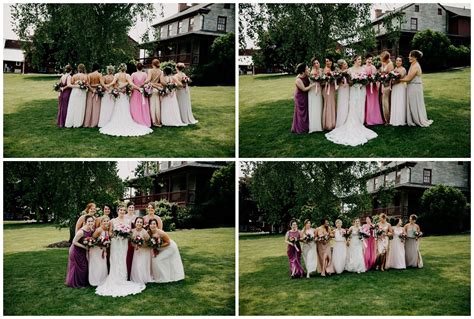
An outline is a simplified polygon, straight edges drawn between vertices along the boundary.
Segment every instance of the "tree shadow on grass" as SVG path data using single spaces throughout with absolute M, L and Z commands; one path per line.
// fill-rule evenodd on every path
M 50 81 L 56 78 L 57 78 L 59 82 L 60 76 L 61 75 L 24 75 L 23 78 L 24 80 L 31 81 Z
M 293 75 L 285 73 L 281 74 L 274 74 L 260 75 L 254 76 L 254 79 L 257 80 L 272 80 L 284 78 L 293 77 Z
M 261 258 L 255 271 L 250 271 L 244 266 L 245 260 L 240 261 L 239 291 L 240 307 L 239 314 L 244 315 L 396 315 L 470 315 L 470 280 L 462 282 L 445 274 L 447 268 L 453 276 L 461 269 L 468 277 L 471 268 L 459 269 L 451 269 L 458 259 L 449 259 L 444 256 L 430 256 L 430 260 L 425 258 L 425 267 L 421 269 L 389 270 L 385 272 L 373 271 L 359 274 L 346 272 L 326 277 L 315 275 L 309 279 L 289 279 L 288 260 L 286 256 Z
M 3 223 L 3 227 L 5 230 L 10 229 L 16 229 L 20 230 L 23 229 L 27 229 L 36 228 L 34 229 L 43 228 L 49 228 L 54 224 L 48 223 L 23 223 L 20 222 L 16 223 Z
M 69 288 L 64 285 L 66 273 L 68 253 L 67 249 L 50 249 L 45 251 L 9 254 L 4 256 L 4 315 L 141 315 L 231 315 L 235 313 L 233 266 L 229 267 L 222 257 L 204 253 L 197 255 L 188 255 L 185 251 L 181 250 L 186 276 L 184 281 L 165 284 L 147 284 L 147 288 L 140 294 L 117 298 L 96 296 L 94 287 L 78 289 Z

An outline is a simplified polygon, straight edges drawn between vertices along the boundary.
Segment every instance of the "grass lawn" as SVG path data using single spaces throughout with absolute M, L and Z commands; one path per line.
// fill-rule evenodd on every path
M 235 87 L 191 87 L 193 113 L 200 123 L 186 127 L 170 127 L 154 128 L 152 134 L 139 137 L 117 137 L 100 134 L 97 128 L 77 128 L 61 129 L 56 126 L 57 110 L 57 93 L 52 90 L 52 85 L 57 81 L 57 77 L 37 75 L 4 74 L 4 157 L 13 157 L 140 157 L 233 157 L 235 152 Z
M 428 128 L 414 127 L 370 126 L 379 136 L 365 144 L 357 147 L 339 145 L 328 141 L 322 132 L 298 135 L 290 133 L 294 107 L 293 96 L 295 87 L 293 75 L 276 75 L 240 76 L 239 87 L 239 153 L 240 157 L 470 157 L 470 82 L 471 72 L 469 68 L 463 70 L 428 74 L 423 75 L 425 101 L 429 119 L 434 120 L 434 124 Z
M 147 284 L 147 288 L 141 294 L 118 298 L 97 296 L 93 287 L 78 289 L 68 288 L 64 284 L 67 269 L 68 249 L 52 249 L 44 248 L 47 244 L 67 239 L 68 231 L 57 229 L 49 225 L 18 225 L 4 224 L 4 299 L 3 303 L 4 315 L 27 315 L 31 316 L 44 315 L 58 316 L 63 315 L 102 315 L 106 316 L 119 315 L 235 315 L 235 259 L 234 228 L 222 228 L 171 232 L 170 235 L 178 244 L 185 269 L 186 277 L 184 281 L 166 284 Z
M 435 315 L 470 315 L 470 235 L 463 235 L 422 238 L 421 251 L 424 263 L 424 269 L 390 270 L 385 272 L 375 271 L 360 274 L 347 272 L 325 278 L 318 276 L 307 279 L 290 279 L 288 260 L 283 236 L 246 236 L 239 237 L 239 293 L 240 315 L 370 315 L 384 316 L 391 315 L 416 315 L 420 316 Z

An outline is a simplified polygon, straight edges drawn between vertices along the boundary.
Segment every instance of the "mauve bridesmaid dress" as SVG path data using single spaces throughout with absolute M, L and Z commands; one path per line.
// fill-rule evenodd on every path
M 70 287 L 77 288 L 85 287 L 89 285 L 88 278 L 88 261 L 86 256 L 87 252 L 86 249 L 79 247 L 75 245 L 71 245 L 69 251 L 68 263 L 67 270 L 67 274 L 65 284 Z M 92 236 L 92 231 L 84 231 L 84 235 L 81 239 Z
M 297 86 L 294 95 L 294 114 L 291 132 L 299 134 L 304 133 L 308 133 L 309 129 L 308 101 L 308 92 L 301 91 Z M 300 78 L 302 81 L 305 87 L 309 86 L 310 82 L 308 78 L 304 77 L 305 78 Z
M 293 278 L 301 278 L 305 276 L 305 274 L 303 268 L 301 264 L 301 248 L 299 244 L 298 243 L 299 249 L 297 251 L 295 247 L 291 245 L 287 245 L 287 255 L 289 260 L 290 272 L 290 276 Z M 289 236 L 287 237 L 294 237 L 298 239 L 300 239 L 300 233 L 297 231 L 288 231 L 287 235 Z
M 381 113 L 378 94 L 377 88 L 375 84 L 372 84 L 372 90 L 370 83 L 366 87 L 366 104 L 365 121 L 366 125 L 375 125 L 384 124 Z M 367 67 L 366 66 L 365 70 L 367 74 L 375 75 L 376 71 L 375 66 Z
M 59 102 L 58 109 L 57 126 L 62 128 L 65 124 L 67 113 L 68 106 L 69 102 L 69 98 L 71 93 L 71 88 L 67 88 L 63 90 L 62 90 L 59 95 L 58 102 Z M 64 86 L 68 85 L 67 84 L 68 78 L 72 75 L 68 75 L 65 80 L 60 83 Z

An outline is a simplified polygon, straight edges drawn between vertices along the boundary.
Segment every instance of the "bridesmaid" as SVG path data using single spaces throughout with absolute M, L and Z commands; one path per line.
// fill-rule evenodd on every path
M 392 234 L 392 230 L 391 225 L 386 221 L 386 216 L 383 212 L 380 216 L 380 222 L 376 225 L 376 230 L 383 231 L 383 233 L 377 236 L 377 255 L 376 270 L 380 269 L 381 271 L 385 271 L 386 261 L 389 245 L 389 238 Z
M 406 267 L 410 267 L 423 268 L 423 263 L 421 255 L 419 248 L 419 240 L 415 233 L 420 231 L 420 227 L 416 224 L 417 216 L 413 214 L 409 216 L 409 223 L 404 226 L 405 233 L 407 234 L 407 238 L 405 244 L 405 253 Z
M 336 101 L 335 82 L 326 83 L 323 89 L 323 97 L 324 101 L 322 118 L 322 122 L 323 130 L 328 131 L 333 130 L 336 126 Z M 331 74 L 334 69 L 334 65 L 333 61 L 331 57 L 325 57 L 325 67 L 323 71 L 324 74 Z
M 111 92 L 115 87 L 115 85 L 111 85 L 114 80 L 114 74 L 115 70 L 114 66 L 107 66 L 107 75 L 103 79 L 104 86 L 105 90 L 103 98 L 102 96 L 100 115 L 99 118 L 98 127 L 102 127 L 106 125 L 110 120 L 112 116 L 115 103 L 115 100 Z
M 90 285 L 94 286 L 98 286 L 105 282 L 108 274 L 108 268 L 107 264 L 108 254 L 100 247 L 96 246 L 89 249 L 89 281 Z M 103 216 L 101 220 L 100 228 L 98 226 L 94 232 L 92 237 L 96 239 L 102 236 L 105 238 L 110 238 L 110 218 L 107 216 Z
M 162 111 L 161 115 L 162 125 L 169 126 L 175 126 L 179 127 L 183 126 L 187 126 L 188 124 L 183 123 L 179 109 L 178 102 L 176 95 L 176 90 L 174 90 L 162 97 L 161 102 Z M 178 82 L 176 78 L 173 74 L 173 71 L 171 67 L 168 66 L 163 69 L 163 75 L 160 80 L 164 85 L 173 84 L 178 85 Z
M 102 219 L 107 218 L 110 220 L 111 218 L 110 213 L 111 211 L 109 206 L 105 205 L 104 204 L 103 211 L 103 216 L 96 218 L 95 223 L 95 228 L 99 228 L 100 227 L 102 223 Z
M 366 125 L 378 125 L 384 123 L 381 115 L 378 94 L 377 85 L 372 85 L 368 84 L 366 88 L 366 102 L 365 121 Z M 365 72 L 369 75 L 375 76 L 377 72 L 376 68 L 372 63 L 373 56 L 367 53 L 366 58 Z
M 315 233 L 315 237 L 317 241 L 318 267 L 322 277 L 327 275 L 325 274 L 331 275 L 334 271 L 331 255 L 330 238 L 334 236 L 331 232 L 328 219 L 323 219 L 321 222 L 321 226 L 316 229 Z M 321 239 L 325 236 L 329 236 L 329 240 Z
M 338 88 L 337 99 L 337 106 L 336 127 L 342 126 L 345 122 L 347 118 L 349 110 L 349 84 L 346 77 L 342 78 Z M 348 70 L 348 64 L 343 58 L 337 61 L 341 74 L 347 74 Z
M 309 77 L 309 69 L 305 63 L 299 63 L 296 70 L 298 74 L 295 81 L 296 86 L 294 96 L 294 112 L 293 121 L 292 125 L 291 132 L 299 134 L 309 132 L 308 102 L 308 91 L 315 87 L 315 83 L 310 84 Z
M 148 75 L 145 83 L 151 83 L 153 87 L 153 93 L 150 97 L 150 111 L 151 119 L 153 126 L 162 127 L 161 120 L 161 104 L 160 97 L 158 93 L 158 89 L 162 89 L 163 85 L 160 81 L 162 76 L 162 72 L 160 69 L 160 61 L 157 59 L 153 59 L 152 64 L 152 69 L 148 70 Z
M 367 271 L 366 270 L 364 259 L 364 246 L 363 241 L 359 237 L 360 225 L 360 221 L 357 217 L 353 222 L 353 226 L 350 227 L 348 231 L 350 233 L 349 246 L 348 244 L 347 257 L 346 261 L 345 270 L 351 272 L 355 272 L 359 273 Z
M 314 240 L 315 230 L 311 226 L 311 221 L 307 219 L 304 222 L 304 227 L 301 232 L 300 237 L 302 240 L 302 254 L 306 269 L 307 278 L 309 278 L 311 273 L 315 272 L 317 269 L 317 257 L 316 244 Z M 304 240 L 306 236 L 308 236 L 308 240 Z
M 150 220 L 156 220 L 158 228 L 162 230 L 163 228 L 163 224 L 161 219 L 159 216 L 155 215 L 156 207 L 154 202 L 150 202 L 147 207 L 147 214 L 148 215 L 144 216 L 144 227 L 147 228 L 149 228 L 148 227 Z
M 386 265 L 386 269 L 392 268 L 395 269 L 406 269 L 405 252 L 405 247 L 404 240 L 399 236 L 406 235 L 404 228 L 402 226 L 402 219 L 398 217 L 396 226 L 392 227 L 393 233 L 393 238 L 390 242 L 390 247 L 388 253 L 387 261 Z
M 433 122 L 433 120 L 429 120 L 426 111 L 423 89 L 422 78 L 421 79 L 422 73 L 421 67 L 418 61 L 423 55 L 421 51 L 417 50 L 410 51 L 409 57 L 410 67 L 407 75 L 399 81 L 407 83 L 407 121 L 409 126 L 413 126 L 417 125 L 423 127 L 429 127 Z
M 67 64 L 65 68 L 65 72 L 62 76 L 60 80 L 60 86 L 61 84 L 60 92 L 58 100 L 58 109 L 57 126 L 61 128 L 64 127 L 66 119 L 68 106 L 71 92 L 71 78 L 72 68 L 70 64 Z
M 86 221 L 85 222 L 86 217 L 91 216 L 95 221 L 96 208 L 96 204 L 94 203 L 88 203 L 84 211 L 82 211 L 81 215 L 77 221 L 76 224 L 75 228 L 76 234 L 79 229 L 80 229 L 85 225 Z
M 87 216 L 85 219 L 85 225 L 76 232 L 69 250 L 67 273 L 65 284 L 70 287 L 75 288 L 79 288 L 88 286 L 88 266 L 87 253 L 88 247 L 82 244 L 83 239 L 92 236 L 93 230 L 94 220 L 92 216 Z
M 387 126 L 390 121 L 390 111 L 391 89 L 389 83 L 382 85 L 381 89 L 382 93 L 382 105 L 384 121 Z M 393 64 L 390 58 L 390 53 L 387 51 L 383 51 L 380 56 L 381 60 L 381 66 L 380 70 L 382 74 L 389 74 L 394 68 Z
M 139 62 L 136 64 L 137 71 L 130 76 L 132 81 L 135 86 L 132 92 L 130 102 L 130 111 L 133 119 L 136 123 L 144 125 L 150 127 L 151 125 L 150 110 L 148 98 L 144 97 L 140 90 L 141 87 L 143 87 L 147 78 L 147 74 L 143 70 L 143 64 Z
M 375 265 L 377 256 L 377 250 L 375 236 L 375 226 L 372 222 L 372 217 L 368 216 L 366 218 L 366 224 L 362 226 L 363 231 L 370 234 L 369 238 L 364 239 L 365 243 L 364 259 L 365 265 L 365 269 L 368 270 L 372 269 Z
M 147 232 L 143 227 L 144 221 L 142 217 L 137 217 L 134 222 L 135 228 L 132 232 L 132 238 L 139 236 L 144 240 L 144 245 L 140 247 L 134 243 L 133 245 L 135 248 L 131 270 L 130 280 L 137 283 L 145 284 L 153 281 L 151 274 L 151 252 L 150 248 L 146 246 L 146 242 L 149 240 L 150 236 Z
M 134 248 L 132 244 L 129 239 L 128 244 L 128 249 L 126 259 L 128 278 L 129 281 L 130 279 L 131 269 L 132 265 L 134 252 Z M 134 222 L 136 217 L 135 213 L 135 210 L 134 203 L 130 201 L 130 202 L 127 203 L 127 214 L 125 215 L 125 219 L 129 220 L 132 230 L 135 226 Z
M 182 120 L 186 124 L 195 124 L 199 122 L 194 118 L 192 111 L 190 94 L 190 90 L 188 85 L 183 80 L 188 77 L 183 71 L 185 67 L 184 63 L 177 63 L 176 67 L 177 73 L 175 76 L 178 82 L 178 88 L 176 94 L 179 108 Z
M 77 69 L 78 73 L 72 77 L 70 87 L 72 88 L 68 106 L 68 111 L 66 116 L 65 127 L 69 128 L 73 127 L 75 128 L 83 126 L 85 110 L 86 105 L 87 93 L 86 89 L 81 88 L 78 82 L 81 80 L 86 87 L 88 84 L 88 78 L 86 74 L 85 75 L 86 70 L 84 64 L 78 64 Z
M 300 234 L 298 230 L 297 223 L 294 219 L 290 223 L 291 229 L 286 233 L 285 238 L 285 242 L 287 245 L 287 254 L 289 261 L 290 273 L 291 279 L 299 278 L 303 278 L 305 275 L 303 268 L 301 264 L 301 259 Z
M 335 273 L 339 274 L 343 272 L 345 268 L 346 259 L 347 255 L 347 245 L 345 235 L 346 231 L 342 227 L 342 221 L 338 218 L 335 222 L 336 228 L 334 231 L 334 237 L 335 243 L 333 248 L 332 259 L 334 267 Z
M 99 72 L 100 66 L 95 62 L 92 67 L 92 73 L 88 74 L 89 92 L 88 90 L 87 97 L 86 106 L 85 110 L 84 127 L 97 127 L 99 121 L 101 106 L 101 97 L 99 97 L 96 90 L 99 85 L 104 86 L 104 82 L 102 74 Z
M 157 255 L 151 259 L 151 269 L 153 281 L 159 283 L 163 283 L 179 281 L 185 279 L 184 269 L 177 244 L 162 230 L 158 229 L 156 220 L 151 220 L 150 223 L 149 235 L 161 241 L 162 243 Z
M 407 112 L 406 108 L 406 84 L 398 81 L 392 84 L 391 101 L 391 105 L 390 124 L 394 126 L 401 126 L 406 125 Z M 406 76 L 406 70 L 403 66 L 403 57 L 398 56 L 396 60 L 396 67 L 394 71 L 398 72 L 402 78 Z
M 315 88 L 308 91 L 308 103 L 309 125 L 309 133 L 323 131 L 322 126 L 322 110 L 323 106 L 322 97 L 322 89 L 320 83 L 316 81 Z M 311 76 L 318 77 L 322 75 L 322 69 L 321 71 L 319 60 L 316 58 L 312 58 L 312 68 L 310 74 Z

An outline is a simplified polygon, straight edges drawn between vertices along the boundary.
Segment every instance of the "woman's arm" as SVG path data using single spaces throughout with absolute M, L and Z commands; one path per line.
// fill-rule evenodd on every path
M 83 237 L 84 233 L 83 233 L 82 229 L 78 231 L 77 232 L 73 239 L 72 244 L 78 247 L 86 249 L 88 248 L 84 245 L 80 243 L 79 244 L 79 239 Z
M 145 84 L 149 83 L 151 80 L 151 70 L 148 70 L 147 75 L 147 77 L 144 83 Z
M 285 243 L 287 243 L 289 245 L 294 246 L 294 244 L 289 241 L 289 234 L 288 231 L 285 235 Z
M 97 228 L 94 232 L 92 236 L 94 238 L 98 238 L 100 235 L 102 231 L 102 229 L 100 228 L 95 227 Z
M 76 223 L 75 229 L 76 233 L 77 233 L 79 229 L 83 226 L 83 222 L 84 218 L 85 215 L 81 215 L 83 216 L 80 216 Z
M 170 245 L 170 239 L 168 235 L 163 231 L 159 229 L 157 232 L 157 234 L 161 237 L 162 241 L 161 248 L 162 248 L 166 247 Z
M 158 215 L 157 218 L 157 225 L 158 229 L 163 230 L 163 223 L 160 217 Z
M 411 66 L 409 70 L 407 75 L 404 78 L 400 79 L 400 82 L 409 82 L 417 75 L 418 71 L 418 66 Z
M 306 92 L 313 88 L 316 84 L 317 83 L 313 83 L 306 87 L 305 88 L 304 84 L 300 78 L 297 78 L 295 83 L 298 88 L 302 91 Z

